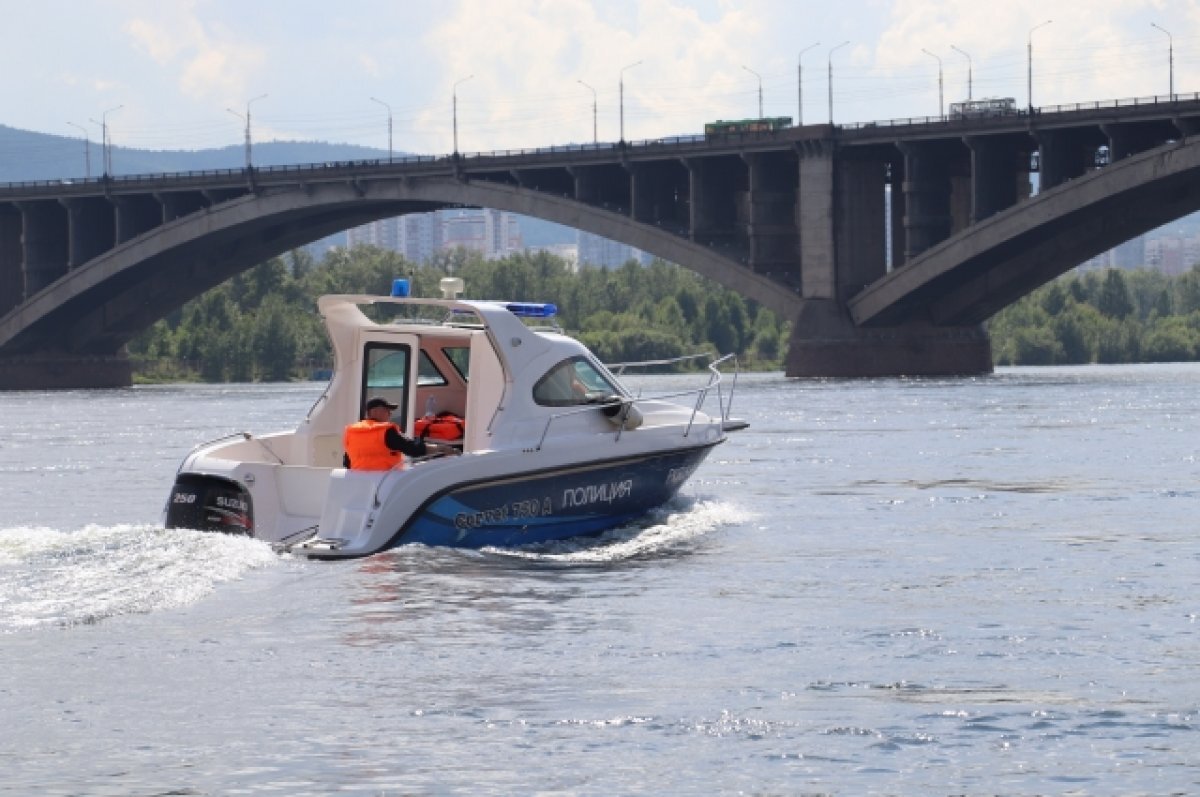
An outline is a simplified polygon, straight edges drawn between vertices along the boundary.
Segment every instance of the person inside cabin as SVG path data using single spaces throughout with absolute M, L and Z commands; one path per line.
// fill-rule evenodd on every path
M 344 450 L 343 467 L 359 470 L 388 470 L 400 464 L 402 453 L 414 457 L 425 456 L 433 449 L 442 450 L 437 444 L 428 444 L 422 439 L 415 440 L 404 435 L 396 424 L 391 421 L 391 412 L 399 406 L 381 397 L 373 397 L 366 402 L 365 418 L 347 426 L 343 438 Z

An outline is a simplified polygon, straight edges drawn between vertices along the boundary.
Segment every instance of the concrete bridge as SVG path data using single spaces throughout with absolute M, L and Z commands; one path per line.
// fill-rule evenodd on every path
M 1200 95 L 1052 108 L 957 119 L 911 119 L 843 127 L 821 125 L 750 134 L 731 134 L 486 154 L 0 185 L 0 389 L 114 386 L 130 384 L 130 368 L 122 350 L 131 337 L 203 291 L 275 255 L 335 232 L 378 219 L 452 206 L 488 207 L 543 218 L 627 243 L 698 272 L 794 321 L 786 368 L 791 376 L 856 376 L 983 373 L 991 370 L 990 344 L 980 324 L 997 310 L 1096 253 L 1200 208 L 1200 141 L 1187 138 L 1200 128 Z M 1040 191 L 1031 191 L 1030 172 L 1040 172 Z

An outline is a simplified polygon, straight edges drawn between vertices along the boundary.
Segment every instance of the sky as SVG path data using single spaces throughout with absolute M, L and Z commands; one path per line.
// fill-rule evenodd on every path
M 455 121 L 460 152 L 524 149 L 592 141 L 630 141 L 701 133 L 705 121 L 753 117 L 764 116 L 789 116 L 812 125 L 831 119 L 840 124 L 937 115 L 950 103 L 971 97 L 1012 97 L 1026 106 L 1031 64 L 1033 105 L 1043 106 L 1167 95 L 1172 72 L 1176 94 L 1200 92 L 1200 0 L 641 0 L 35 0 L 0 0 L 5 36 L 0 52 L 0 125 L 99 142 L 103 125 L 117 147 L 191 150 L 242 144 L 248 110 L 253 141 L 306 140 L 389 148 L 388 118 L 395 152 L 442 154 L 453 151 Z

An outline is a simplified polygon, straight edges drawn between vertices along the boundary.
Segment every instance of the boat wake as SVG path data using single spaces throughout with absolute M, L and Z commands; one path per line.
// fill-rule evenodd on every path
M 71 532 L 35 527 L 0 528 L 0 633 L 95 623 L 114 616 L 145 613 L 192 604 L 212 591 L 216 584 L 236 579 L 248 570 L 273 565 L 281 561 L 267 544 L 249 538 L 141 525 L 89 526 Z
M 666 504 L 654 510 L 638 522 L 610 530 L 600 535 L 519 548 L 485 548 L 486 553 L 530 560 L 571 564 L 607 563 L 639 558 L 677 549 L 705 536 L 720 527 L 742 523 L 753 519 L 754 514 L 731 503 L 677 496 Z

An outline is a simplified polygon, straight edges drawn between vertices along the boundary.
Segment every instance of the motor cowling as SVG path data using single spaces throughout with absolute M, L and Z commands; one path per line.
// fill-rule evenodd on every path
M 252 499 L 247 490 L 239 483 L 218 477 L 193 474 L 179 474 L 169 496 L 165 514 L 165 528 L 182 528 L 253 536 L 254 530 Z

